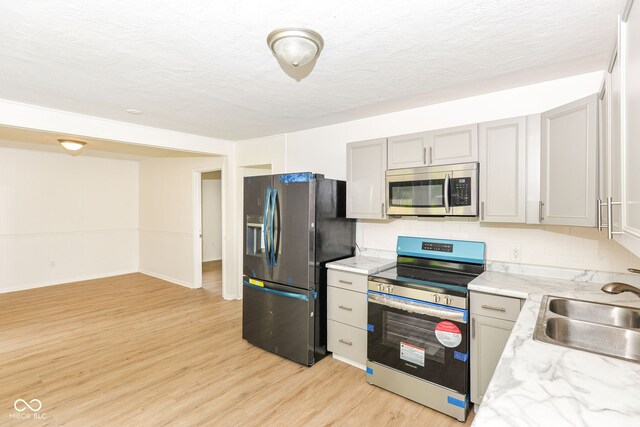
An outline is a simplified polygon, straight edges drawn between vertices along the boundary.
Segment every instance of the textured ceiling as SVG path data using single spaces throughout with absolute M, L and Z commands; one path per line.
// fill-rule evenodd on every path
M 404 1 L 354 0 L 296 1 L 234 0 L 150 1 L 26 0 L 0 2 L 0 98 L 146 125 L 226 139 L 237 140 L 298 130 L 510 87 L 604 68 L 615 35 L 616 18 L 625 0 L 568 0 Z M 305 26 L 322 33 L 326 46 L 310 75 L 298 82 L 285 74 L 267 48 L 265 38 L 270 31 L 281 26 Z M 127 107 L 144 111 L 139 117 L 123 112 Z

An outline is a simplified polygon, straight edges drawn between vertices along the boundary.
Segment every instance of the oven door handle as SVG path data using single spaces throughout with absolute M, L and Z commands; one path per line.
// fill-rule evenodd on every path
M 437 304 L 381 293 L 373 291 L 368 291 L 368 304 L 376 304 L 404 311 L 447 320 L 451 320 L 464 323 L 468 322 L 468 310 L 451 307 L 442 306 Z

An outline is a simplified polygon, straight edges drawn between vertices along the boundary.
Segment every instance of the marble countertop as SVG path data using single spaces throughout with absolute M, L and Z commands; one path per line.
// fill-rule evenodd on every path
M 348 258 L 332 262 L 327 264 L 327 268 L 361 274 L 365 274 L 367 275 L 374 274 L 387 269 L 392 268 L 396 265 L 396 261 L 388 259 L 382 258 L 363 256 L 357 256 Z
M 541 304 L 542 296 L 547 294 L 640 308 L 640 298 L 632 294 L 608 295 L 600 290 L 602 283 L 597 283 L 538 277 L 489 271 L 484 273 L 469 284 L 470 290 L 527 299 L 507 343 L 473 424 L 477 427 L 492 426 L 593 426 L 640 425 L 640 364 L 634 363 L 545 343 L 534 341 L 532 337 Z M 621 275 L 632 279 L 637 280 L 634 276 Z

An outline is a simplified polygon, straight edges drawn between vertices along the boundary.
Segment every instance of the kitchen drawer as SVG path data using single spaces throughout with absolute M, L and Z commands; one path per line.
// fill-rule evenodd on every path
M 353 326 L 362 329 L 366 329 L 367 317 L 367 295 L 357 292 L 347 290 L 331 286 L 328 286 L 327 313 L 327 318 L 333 320 Z
M 481 315 L 505 320 L 516 321 L 520 311 L 521 305 L 521 300 L 517 298 L 506 297 L 475 292 L 470 292 L 470 301 L 471 313 L 475 315 Z
M 358 292 L 365 293 L 367 292 L 367 275 L 348 272 L 339 270 L 329 269 L 328 272 L 328 285 Z
M 366 364 L 367 346 L 367 331 L 332 320 L 327 320 L 327 336 L 328 350 L 362 365 Z

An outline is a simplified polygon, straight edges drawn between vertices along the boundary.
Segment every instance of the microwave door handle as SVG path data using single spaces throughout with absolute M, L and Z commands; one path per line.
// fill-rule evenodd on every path
M 445 211 L 447 214 L 450 213 L 450 201 L 449 203 L 450 196 L 450 178 L 449 174 L 446 174 L 444 184 L 444 199 Z

